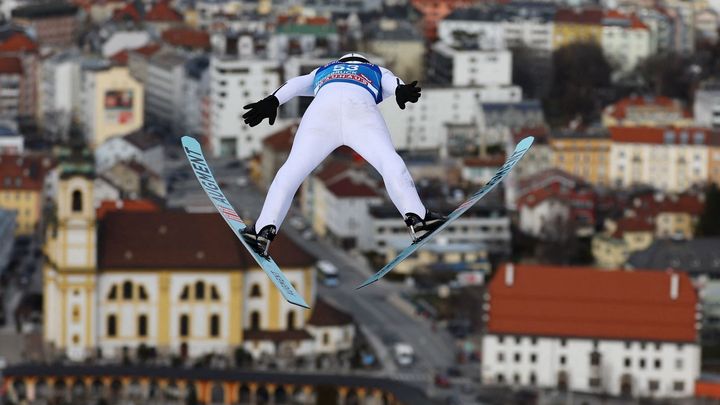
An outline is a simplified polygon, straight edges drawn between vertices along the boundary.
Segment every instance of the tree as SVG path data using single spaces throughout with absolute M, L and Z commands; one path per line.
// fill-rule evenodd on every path
M 552 83 L 548 98 L 544 100 L 545 111 L 549 121 L 553 124 L 565 125 L 572 120 L 579 119 L 586 124 L 590 123 L 598 118 L 602 106 L 601 99 L 604 90 L 610 86 L 611 67 L 599 45 L 593 42 L 577 42 L 557 49 L 552 56 L 553 66 Z
M 716 184 L 712 183 L 707 189 L 705 193 L 705 203 L 703 212 L 700 216 L 696 230 L 696 235 L 705 237 L 714 236 L 720 236 L 720 189 Z

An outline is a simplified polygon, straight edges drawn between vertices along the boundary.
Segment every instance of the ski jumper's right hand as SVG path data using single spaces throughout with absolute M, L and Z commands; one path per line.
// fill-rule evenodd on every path
M 278 99 L 275 95 L 271 95 L 257 102 L 246 105 L 242 108 L 249 109 L 243 116 L 244 122 L 252 127 L 258 125 L 264 118 L 268 118 L 269 124 L 273 125 L 277 116 L 277 110 L 280 104 Z
M 400 108 L 404 110 L 406 102 L 414 103 L 418 101 L 420 97 L 421 93 L 421 88 L 417 86 L 418 81 L 414 81 L 409 84 L 401 84 L 399 79 L 397 79 L 397 87 L 395 91 L 396 102 Z

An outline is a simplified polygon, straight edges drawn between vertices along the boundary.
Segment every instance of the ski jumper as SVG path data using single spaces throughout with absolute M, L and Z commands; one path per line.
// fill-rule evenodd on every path
M 335 61 L 316 69 L 309 74 L 290 79 L 274 93 L 281 105 L 296 96 L 315 96 L 304 115 L 297 130 L 289 156 L 277 173 L 269 189 L 260 215 L 255 224 L 257 231 L 268 225 L 274 225 L 278 230 L 291 205 L 292 199 L 303 180 L 334 150 L 343 145 L 347 145 L 360 155 L 380 173 L 392 201 L 401 214 L 414 213 L 422 217 L 426 211 L 419 197 L 413 181 L 402 158 L 396 152 L 385 122 L 377 106 L 384 98 L 393 97 L 399 79 L 387 69 L 368 63 L 344 63 Z

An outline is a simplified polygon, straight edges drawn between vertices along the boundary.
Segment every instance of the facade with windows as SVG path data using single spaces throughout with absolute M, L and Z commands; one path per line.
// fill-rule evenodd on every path
M 490 282 L 484 305 L 486 329 L 483 339 L 483 381 L 487 383 L 528 386 L 634 397 L 689 397 L 693 395 L 694 383 L 700 373 L 700 352 L 697 316 L 698 296 L 687 274 L 648 271 L 610 272 L 589 268 L 556 267 L 536 265 L 518 265 L 510 263 L 501 267 Z
M 231 355 L 236 348 L 243 347 L 255 356 L 270 355 L 304 356 L 316 353 L 315 337 L 308 328 L 311 319 L 323 316 L 287 303 L 267 276 L 229 231 L 218 214 L 196 214 L 174 211 L 112 211 L 97 219 L 93 201 L 92 166 L 73 163 L 60 168 L 57 202 L 57 220 L 49 230 L 44 250 L 48 258 L 44 270 L 44 341 L 76 362 L 95 356 L 115 357 L 139 355 L 142 347 L 156 348 L 159 353 L 193 357 L 211 353 Z M 275 259 L 297 291 L 314 307 L 315 296 L 314 258 L 289 239 L 279 237 L 274 244 L 277 253 Z M 329 338 L 335 346 L 342 347 L 345 336 L 332 334 Z M 342 323 L 338 328 L 354 327 L 350 321 Z
M 632 127 L 634 128 L 610 127 L 611 145 L 609 159 L 609 175 L 612 187 L 627 187 L 635 185 L 650 185 L 657 189 L 672 192 L 681 192 L 696 184 L 703 184 L 709 180 L 710 156 L 720 143 L 720 135 L 706 128 L 672 128 Z
M 213 56 L 210 61 L 210 134 L 212 153 L 216 156 L 246 158 L 260 151 L 262 147 L 261 141 L 275 131 L 266 121 L 253 128 L 243 122 L 242 116 L 246 111 L 243 106 L 260 100 L 273 93 L 280 85 L 280 68 L 277 62 L 268 60 Z

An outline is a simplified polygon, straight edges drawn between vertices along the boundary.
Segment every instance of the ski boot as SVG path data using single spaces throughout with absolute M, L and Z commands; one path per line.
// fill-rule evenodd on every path
M 414 243 L 419 241 L 443 224 L 443 223 L 447 221 L 447 217 L 440 214 L 429 211 L 426 211 L 424 219 L 418 215 L 413 213 L 407 213 L 404 220 L 406 225 L 408 226 L 409 231 Z M 422 232 L 422 234 L 418 233 Z
M 270 244 L 276 235 L 276 227 L 273 225 L 267 225 L 260 230 L 260 232 L 256 232 L 254 225 L 244 228 L 240 233 L 245 241 L 255 252 L 268 259 L 268 249 Z

